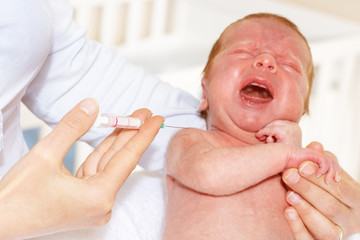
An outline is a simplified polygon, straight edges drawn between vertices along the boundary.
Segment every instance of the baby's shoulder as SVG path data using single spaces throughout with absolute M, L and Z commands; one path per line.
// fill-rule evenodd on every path
M 203 134 L 207 131 L 205 131 L 200 129 L 191 128 L 187 128 L 179 131 L 171 138 L 169 146 L 169 149 L 175 148 L 180 149 L 186 149 L 195 144 L 195 143 L 199 143 L 205 141 L 206 141 L 206 139 Z
M 179 131 L 175 134 L 174 138 L 186 138 L 191 139 L 206 138 L 209 134 L 210 133 L 206 131 L 201 129 L 193 128 L 185 128 Z
M 172 143 L 176 145 L 184 146 L 188 147 L 194 144 L 209 144 L 215 146 L 216 146 L 218 141 L 216 136 L 212 132 L 194 128 L 185 128 L 187 129 L 183 129 L 176 133 L 172 140 Z

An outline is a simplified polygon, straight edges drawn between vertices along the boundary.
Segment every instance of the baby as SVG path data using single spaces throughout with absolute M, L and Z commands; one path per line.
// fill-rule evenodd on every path
M 203 92 L 199 110 L 206 113 L 208 131 L 196 129 L 185 129 L 178 132 L 171 141 L 168 149 L 166 166 L 168 199 L 163 237 L 169 239 L 294 239 L 283 213 L 287 205 L 285 198 L 286 190 L 281 181 L 280 173 L 287 168 L 298 167 L 301 162 L 310 160 L 320 165 L 318 176 L 326 173 L 325 180 L 328 184 L 333 177 L 338 182 L 340 168 L 335 160 L 318 152 L 301 147 L 301 130 L 298 125 L 302 115 L 308 111 L 308 104 L 313 75 L 313 66 L 311 53 L 307 41 L 294 24 L 285 18 L 271 14 L 263 13 L 250 15 L 228 26 L 212 48 L 202 81 Z

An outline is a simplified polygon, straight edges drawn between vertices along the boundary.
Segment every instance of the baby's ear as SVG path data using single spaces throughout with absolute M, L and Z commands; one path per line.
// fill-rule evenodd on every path
M 202 88 L 202 94 L 201 101 L 198 107 L 198 110 L 201 112 L 207 110 L 209 105 L 208 103 L 207 94 L 207 83 L 208 83 L 206 79 L 203 78 L 201 82 Z

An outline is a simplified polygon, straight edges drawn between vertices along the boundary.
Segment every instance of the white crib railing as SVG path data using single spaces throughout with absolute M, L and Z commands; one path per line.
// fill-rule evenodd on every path
M 107 45 L 114 46 L 131 44 L 135 44 L 145 39 L 149 40 L 166 38 L 170 33 L 174 31 L 175 26 L 174 17 L 174 8 L 180 8 L 173 0 L 71 0 L 74 10 L 74 19 L 79 25 L 88 29 L 89 38 L 99 41 Z

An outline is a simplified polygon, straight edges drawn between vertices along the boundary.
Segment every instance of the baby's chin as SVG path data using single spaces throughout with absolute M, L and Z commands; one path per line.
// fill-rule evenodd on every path
M 266 122 L 258 122 L 254 121 L 252 122 L 247 122 L 249 123 L 244 122 L 237 124 L 238 128 L 240 128 L 242 131 L 247 132 L 251 134 L 255 134 L 269 124 L 272 121 Z
M 259 131 L 269 124 L 269 123 L 274 120 L 263 121 L 261 121 L 265 119 L 260 119 L 250 118 L 244 119 L 244 118 L 239 120 L 229 118 L 226 124 L 217 122 L 211 122 L 210 127 L 226 133 L 233 136 L 246 135 L 254 135 Z
M 249 125 L 235 125 L 231 128 L 219 129 L 217 129 L 231 136 L 248 144 L 257 144 L 260 142 L 258 138 L 255 136 L 258 132 L 259 131 L 265 127 L 264 125 L 253 126 Z

